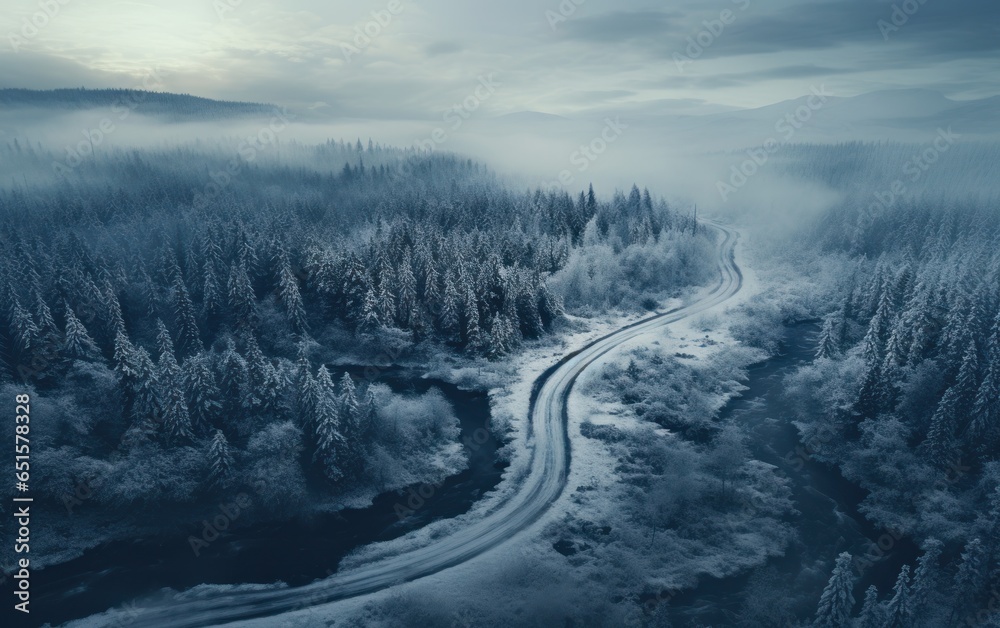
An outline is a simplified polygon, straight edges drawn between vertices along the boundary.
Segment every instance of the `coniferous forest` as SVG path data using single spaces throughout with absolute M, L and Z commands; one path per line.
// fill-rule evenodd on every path
M 1000 86 L 996 75 L 1000 6 L 995 0 L 574 1 L 484 3 L 215 0 L 171 3 L 11 0 L 0 16 L 0 328 L 0 469 L 0 627 L 137 628 L 261 627 L 306 628 L 1000 628 Z
M 456 446 L 458 423 L 447 401 L 434 391 L 407 402 L 373 378 L 354 379 L 333 363 L 388 365 L 441 351 L 468 361 L 500 359 L 564 326 L 564 299 L 577 309 L 649 299 L 704 278 L 709 237 L 683 214 L 637 189 L 600 201 L 592 188 L 576 196 L 544 191 L 514 192 L 483 166 L 457 157 L 420 155 L 359 142 L 282 146 L 281 162 L 255 164 L 233 182 L 203 191 L 227 157 L 224 148 L 121 151 L 98 156 L 65 177 L 45 174 L 56 154 L 16 142 L 3 147 L 4 171 L 14 173 L 3 193 L 3 281 L 2 377 L 10 390 L 29 384 L 46 421 L 34 429 L 39 482 L 48 505 L 104 520 L 131 523 L 129 513 L 155 513 L 163 527 L 191 519 L 191 512 L 245 489 L 258 496 L 260 517 L 294 514 L 461 471 L 464 455 Z M 577 275 L 596 269 L 611 276 L 625 255 L 656 257 L 661 247 L 675 256 L 661 262 L 664 275 L 614 285 L 616 290 L 580 292 Z M 54 543 L 53 553 L 107 538 L 84 535 Z

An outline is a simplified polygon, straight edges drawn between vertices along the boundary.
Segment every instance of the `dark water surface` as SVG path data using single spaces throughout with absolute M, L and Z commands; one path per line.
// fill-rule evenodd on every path
M 787 601 L 788 609 L 802 618 L 811 617 L 830 575 L 834 558 L 844 550 L 857 557 L 871 556 L 872 565 L 860 560 L 855 575 L 861 574 L 854 593 L 859 605 L 866 587 L 874 583 L 882 594 L 891 589 L 902 565 L 914 562 L 920 552 L 911 541 L 868 523 L 857 510 L 866 492 L 844 479 L 837 468 L 813 461 L 801 453 L 798 432 L 782 399 L 782 383 L 785 376 L 813 360 L 819 328 L 818 322 L 804 322 L 786 326 L 779 355 L 750 368 L 748 390 L 730 402 L 721 412 L 721 418 L 734 420 L 746 426 L 751 434 L 750 444 L 753 457 L 778 467 L 780 475 L 789 481 L 795 508 L 801 513 L 792 521 L 799 535 L 783 557 L 770 559 L 767 566 L 776 573 L 777 596 Z M 670 617 L 676 626 L 699 625 L 735 625 L 741 621 L 745 590 L 750 580 L 750 573 L 736 577 L 703 581 L 696 589 L 679 594 L 670 600 Z
M 430 492 L 425 485 L 378 496 L 371 507 L 278 522 L 261 523 L 228 530 L 195 557 L 187 537 L 200 534 L 202 526 L 192 524 L 191 529 L 175 535 L 129 541 L 115 541 L 86 551 L 80 558 L 35 571 L 32 575 L 31 625 L 57 624 L 91 615 L 151 595 L 164 588 L 183 590 L 202 584 L 272 583 L 281 581 L 293 586 L 305 584 L 333 573 L 341 559 L 352 550 L 370 543 L 394 539 L 436 520 L 454 517 L 467 512 L 482 494 L 496 487 L 504 469 L 495 463 L 498 444 L 492 436 L 484 440 L 481 429 L 489 423 L 490 411 L 487 393 L 480 391 L 466 391 L 446 382 L 422 378 L 412 370 L 397 367 L 378 370 L 378 381 L 401 393 L 422 393 L 437 387 L 452 405 L 460 422 L 470 466 Z M 356 379 L 365 376 L 365 367 L 334 367 L 336 372 L 349 371 Z M 397 513 L 399 506 L 417 506 L 402 519 Z M 427 498 L 422 503 L 412 495 L 422 491 Z

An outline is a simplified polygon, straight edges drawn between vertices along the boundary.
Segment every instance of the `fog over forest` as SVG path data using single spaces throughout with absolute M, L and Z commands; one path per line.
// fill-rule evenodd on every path
M 16 0 L 0 12 L 0 275 L 0 389 L 13 469 L 0 498 L 0 578 L 3 626 L 539 626 L 935 627 L 1000 626 L 1000 92 L 995 75 L 1000 7 L 987 1 L 776 0 L 508 2 L 504 4 L 226 0 L 169 4 Z

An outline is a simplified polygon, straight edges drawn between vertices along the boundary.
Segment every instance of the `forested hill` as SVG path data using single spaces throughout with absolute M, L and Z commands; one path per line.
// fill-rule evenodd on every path
M 975 144 L 954 146 L 933 165 L 922 147 L 895 145 L 877 147 L 861 144 L 827 148 L 798 148 L 798 170 L 839 190 L 852 189 L 816 223 L 810 245 L 814 251 L 832 252 L 830 263 L 844 255 L 854 272 L 845 268 L 843 284 L 833 290 L 836 302 L 826 314 L 815 363 L 792 377 L 787 386 L 806 448 L 816 458 L 837 463 L 846 477 L 868 491 L 860 511 L 875 523 L 914 540 L 926 551 L 912 584 L 913 607 L 907 600 L 910 567 L 903 567 L 887 612 L 924 618 L 925 623 L 887 623 L 883 625 L 966 625 L 1000 588 L 1000 275 L 998 194 L 988 175 L 1000 156 L 997 145 Z M 883 612 L 874 590 L 865 602 L 865 618 Z M 955 584 L 950 588 L 929 584 L 945 576 Z M 841 177 L 860 166 L 865 175 Z
M 593 191 L 512 191 L 479 164 L 452 156 L 333 141 L 312 147 L 290 142 L 261 147 L 251 162 L 227 144 L 97 152 L 55 170 L 50 166 L 60 155 L 16 142 L 0 147 L 0 246 L 11 253 L 0 259 L 0 391 L 32 390 L 32 404 L 47 420 L 31 429 L 45 488 L 34 503 L 55 511 L 81 482 L 98 487 L 86 511 L 95 525 L 53 516 L 73 529 L 47 535 L 62 549 L 107 541 L 106 526 L 122 520 L 122 512 L 163 512 L 162 526 L 201 520 L 191 513 L 214 507 L 230 490 L 253 492 L 256 516 L 287 517 L 319 505 L 440 479 L 464 465 L 453 416 L 440 398 L 398 398 L 374 381 L 356 383 L 327 366 L 338 361 L 364 365 L 442 355 L 471 361 L 496 360 L 560 329 L 564 304 L 574 310 L 656 305 L 681 289 L 713 277 L 711 233 L 697 228 L 689 211 L 678 211 L 636 187 L 601 201 Z
M 261 115 L 275 109 L 271 104 L 212 100 L 191 95 L 130 89 L 86 89 L 82 88 L 43 90 L 9 88 L 0 90 L 0 108 L 34 107 L 55 110 L 81 110 L 99 108 L 126 107 L 147 115 L 203 119 L 224 118 Z

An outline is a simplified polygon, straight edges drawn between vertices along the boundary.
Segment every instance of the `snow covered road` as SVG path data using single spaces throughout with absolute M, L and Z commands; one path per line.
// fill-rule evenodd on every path
M 84 626 L 141 626 L 174 627 L 214 626 L 242 620 L 272 616 L 316 605 L 372 593 L 437 573 L 495 549 L 532 526 L 559 498 L 566 485 L 570 462 L 570 450 L 567 429 L 567 400 L 578 377 L 600 357 L 638 336 L 704 311 L 729 299 L 743 287 L 743 275 L 733 259 L 738 232 L 723 225 L 705 222 L 707 226 L 722 233 L 718 248 L 719 282 L 701 298 L 682 307 L 653 316 L 598 339 L 564 358 L 542 375 L 536 383 L 531 409 L 531 435 L 533 450 L 530 471 L 510 498 L 481 518 L 424 546 L 334 574 L 329 578 L 296 588 L 205 589 L 156 602 L 150 601 L 127 610 L 119 610 L 86 619 L 74 624 Z

